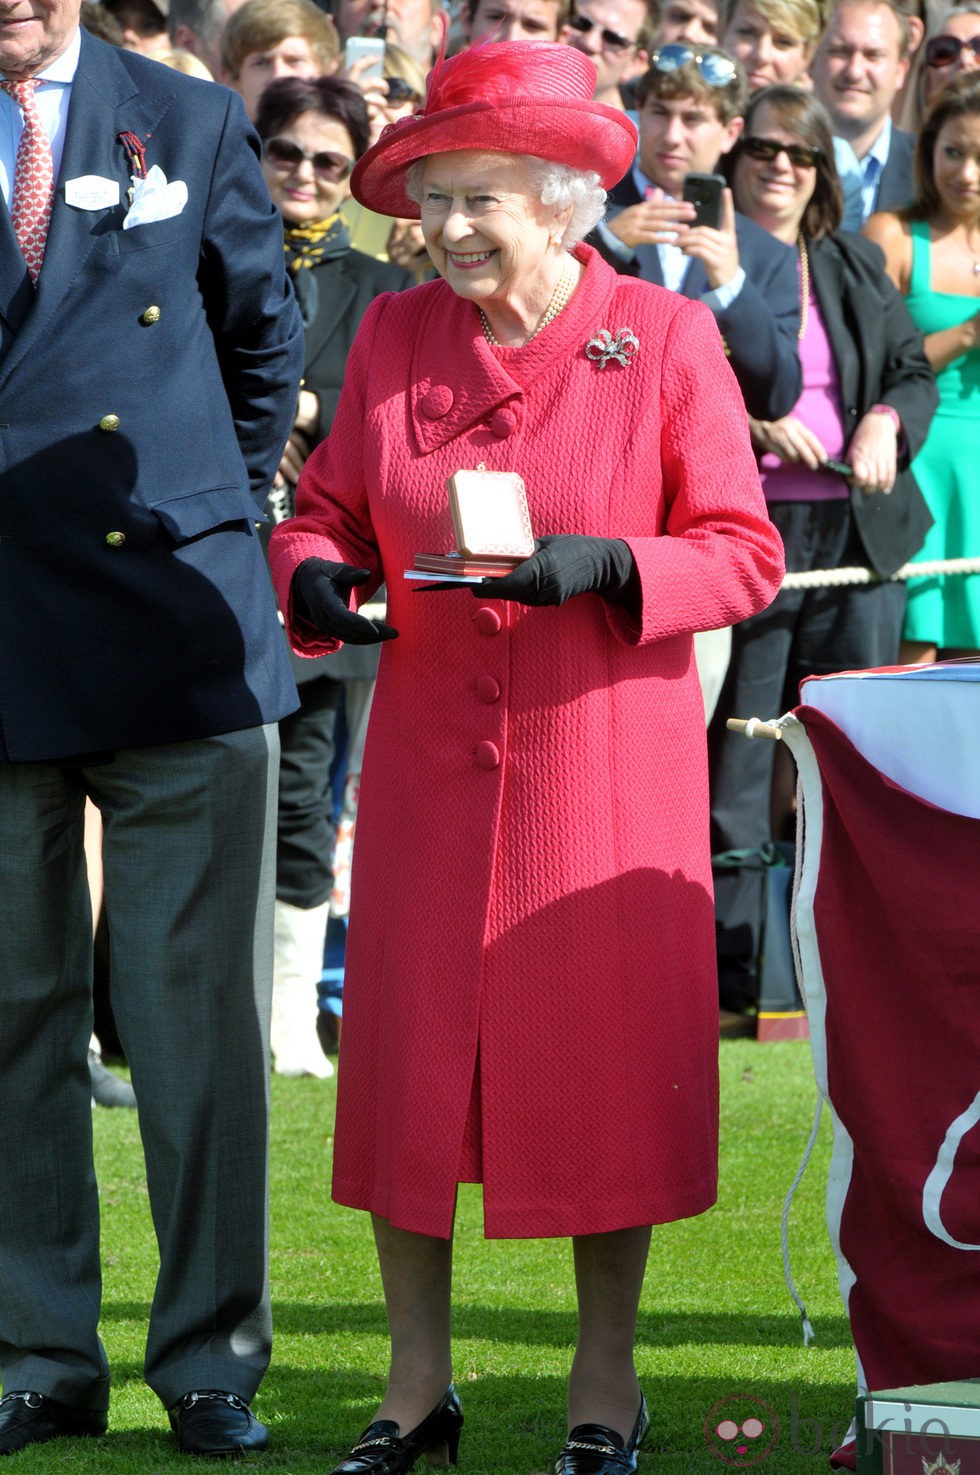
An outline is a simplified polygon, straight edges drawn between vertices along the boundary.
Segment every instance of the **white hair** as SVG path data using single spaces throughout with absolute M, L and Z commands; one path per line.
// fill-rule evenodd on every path
M 581 241 L 603 217 L 605 211 L 606 193 L 599 183 L 599 175 L 593 171 L 585 171 L 529 155 L 514 156 L 527 169 L 532 188 L 545 206 L 554 206 L 559 213 L 571 207 L 572 213 L 560 244 L 566 249 L 570 249 Z M 422 199 L 421 176 L 425 158 L 413 162 L 406 172 L 405 193 L 417 204 Z

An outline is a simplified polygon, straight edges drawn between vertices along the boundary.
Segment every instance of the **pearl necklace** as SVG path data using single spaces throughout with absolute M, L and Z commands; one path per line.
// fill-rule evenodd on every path
M 541 333 L 545 327 L 557 317 L 567 304 L 574 291 L 576 276 L 573 262 L 566 256 L 561 273 L 550 300 L 534 329 L 525 341 L 525 346 Z M 483 333 L 487 343 L 491 346 L 501 346 L 482 308 L 478 307 Z
M 808 321 L 810 290 L 810 278 L 808 253 L 805 239 L 801 231 L 797 239 L 797 245 L 800 263 L 801 288 L 800 325 L 798 332 L 798 340 L 802 341 L 806 332 Z

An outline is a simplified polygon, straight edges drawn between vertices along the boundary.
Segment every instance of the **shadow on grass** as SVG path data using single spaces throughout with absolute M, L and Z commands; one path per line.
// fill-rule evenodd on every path
M 637 1349 L 653 1423 L 639 1474 L 652 1469 L 696 1475 L 720 1468 L 720 1456 L 709 1447 L 712 1409 L 723 1406 L 714 1423 L 730 1414 L 726 1401 L 749 1402 L 777 1438 L 770 1467 L 784 1475 L 824 1474 L 828 1452 L 840 1441 L 853 1409 L 854 1389 L 846 1365 L 816 1364 L 809 1374 L 797 1317 L 693 1313 L 642 1314 Z M 253 1407 L 271 1429 L 272 1446 L 261 1466 L 295 1475 L 325 1475 L 346 1453 L 376 1409 L 384 1388 L 386 1323 L 381 1305 L 327 1300 L 321 1305 L 276 1304 L 273 1360 Z M 458 1384 L 467 1416 L 461 1458 L 462 1470 L 488 1475 L 536 1475 L 551 1470 L 564 1435 L 565 1377 L 529 1367 L 525 1374 L 493 1367 L 495 1346 L 510 1360 L 520 1347 L 555 1349 L 562 1370 L 570 1358 L 575 1332 L 575 1314 L 463 1303 L 455 1311 Z M 120 1475 L 154 1475 L 163 1467 L 200 1468 L 175 1452 L 163 1412 L 143 1386 L 141 1362 L 113 1357 L 112 1435 L 99 1445 L 108 1457 L 86 1463 L 73 1440 L 65 1446 L 64 1470 L 114 1469 Z M 111 1351 L 113 1322 L 145 1323 L 149 1305 L 136 1301 L 108 1301 L 102 1312 Z M 823 1352 L 850 1349 L 847 1323 L 842 1316 L 821 1318 L 818 1348 Z M 703 1347 L 713 1371 L 691 1370 L 691 1350 Z M 35 1466 L 30 1451 L 22 1475 L 57 1468 L 46 1462 Z M 377 1338 L 381 1347 L 376 1368 L 363 1342 Z M 674 1372 L 665 1350 L 686 1349 Z M 136 1410 L 143 1428 L 120 1426 Z M 650 1371 L 649 1358 L 655 1350 L 658 1369 Z
M 719 1420 L 753 1414 L 764 1424 L 773 1459 L 766 1466 L 783 1475 L 824 1475 L 828 1452 L 839 1443 L 853 1407 L 853 1384 L 841 1381 L 809 1386 L 799 1379 L 739 1374 L 735 1355 L 731 1375 L 707 1377 L 696 1375 L 644 1376 L 652 1424 L 638 1472 L 685 1471 L 697 1475 L 719 1470 L 719 1453 L 710 1446 Z M 325 1475 L 346 1453 L 371 1418 L 383 1391 L 383 1368 L 372 1374 L 345 1366 L 301 1367 L 275 1359 L 254 1402 L 255 1413 L 270 1426 L 271 1449 L 248 1464 L 293 1475 Z M 489 1373 L 468 1376 L 458 1384 L 466 1419 L 460 1455 L 462 1475 L 542 1475 L 551 1470 L 564 1436 L 564 1377 Z M 135 1362 L 115 1362 L 110 1433 L 104 1439 L 63 1441 L 26 1452 L 17 1459 L 21 1473 L 114 1471 L 118 1475 L 156 1475 L 164 1469 L 201 1470 L 201 1462 L 178 1454 L 167 1428 L 166 1415 L 142 1384 L 142 1368 Z M 142 1428 L 124 1427 L 127 1404 L 138 1390 Z
M 660 1471 L 666 1458 L 692 1470 L 718 1468 L 718 1454 L 710 1448 L 714 1428 L 722 1419 L 751 1414 L 762 1421 L 774 1443 L 773 1467 L 781 1472 L 825 1470 L 828 1453 L 839 1444 L 853 1412 L 854 1390 L 852 1383 L 825 1384 L 816 1389 L 782 1378 L 741 1378 L 735 1373 L 729 1378 L 676 1377 L 643 1379 L 651 1414 L 651 1429 L 644 1450 L 658 1459 L 640 1462 Z M 516 1475 L 552 1469 L 565 1434 L 565 1387 L 564 1378 L 485 1374 L 457 1383 L 464 1408 L 465 1424 L 460 1459 L 466 1470 Z M 275 1447 L 284 1456 L 341 1459 L 373 1415 L 381 1396 L 383 1379 L 332 1367 L 320 1373 L 274 1364 L 264 1382 L 259 1410 L 276 1409 Z
M 794 1312 L 776 1316 L 725 1313 L 640 1311 L 637 1342 L 663 1347 L 696 1346 L 802 1347 L 800 1317 Z M 574 1344 L 577 1323 L 574 1312 L 552 1312 L 458 1302 L 453 1309 L 454 1340 L 471 1339 L 496 1343 L 565 1348 Z M 383 1307 L 379 1304 L 327 1300 L 321 1304 L 273 1303 L 275 1332 L 282 1335 L 387 1334 Z M 819 1345 L 821 1349 L 849 1349 L 852 1341 L 844 1314 L 819 1317 Z

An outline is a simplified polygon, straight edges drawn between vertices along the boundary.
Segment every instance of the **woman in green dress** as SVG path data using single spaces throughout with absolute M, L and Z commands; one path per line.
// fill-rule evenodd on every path
M 935 520 L 915 561 L 980 557 L 980 75 L 968 72 L 939 92 L 923 122 L 916 153 L 917 196 L 903 211 L 876 213 L 864 229 L 883 249 L 889 274 L 905 296 L 910 313 L 924 336 L 924 348 L 937 376 L 940 402 L 925 443 L 912 467 Z M 915 661 L 980 653 L 980 572 L 932 576 L 909 581 L 903 659 Z

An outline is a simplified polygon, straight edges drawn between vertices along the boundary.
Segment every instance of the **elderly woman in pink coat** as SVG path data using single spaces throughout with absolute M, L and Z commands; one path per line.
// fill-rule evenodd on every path
M 592 101 L 595 68 L 575 49 L 521 41 L 473 48 L 434 68 L 423 113 L 389 128 L 353 171 L 352 192 L 367 208 L 420 222 L 439 280 L 375 300 L 356 338 L 331 436 L 306 462 L 293 519 L 273 534 L 271 562 L 295 649 L 312 657 L 348 641 L 385 641 L 364 760 L 349 939 L 335 1142 L 333 1198 L 372 1213 L 391 1336 L 389 1383 L 377 1415 L 334 1475 L 400 1475 L 425 1454 L 455 1462 L 463 1414 L 451 1381 L 450 1300 L 452 1234 L 457 1183 L 481 1181 L 488 1237 L 571 1236 L 580 1317 L 558 1475 L 624 1475 L 650 1422 L 633 1365 L 634 1328 L 653 1224 L 702 1213 L 716 1198 L 717 1012 L 703 714 L 692 632 L 733 623 L 768 605 L 782 577 L 782 548 L 765 512 L 740 396 L 711 314 L 701 304 L 616 274 L 581 241 L 634 154 L 635 130 L 623 114 Z M 403 578 L 417 553 L 453 545 L 446 478 L 481 467 L 522 476 L 537 544 L 534 553 L 505 577 L 433 591 Z M 390 624 L 373 623 L 353 609 L 385 581 Z

